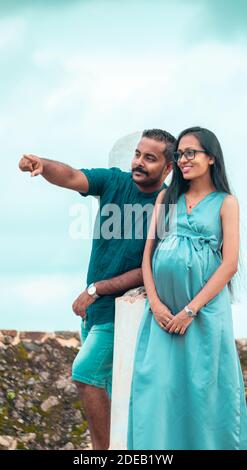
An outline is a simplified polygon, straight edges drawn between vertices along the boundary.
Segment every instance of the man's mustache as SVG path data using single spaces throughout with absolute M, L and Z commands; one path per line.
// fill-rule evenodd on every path
M 139 167 L 135 167 L 137 168 L 133 168 L 132 171 L 132 172 L 137 171 L 146 175 L 148 175 L 148 173 L 146 171 Z

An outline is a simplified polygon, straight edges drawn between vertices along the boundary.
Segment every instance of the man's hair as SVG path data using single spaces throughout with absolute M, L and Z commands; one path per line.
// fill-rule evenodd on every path
M 148 130 L 144 130 L 142 134 L 142 137 L 150 138 L 151 139 L 162 142 L 166 143 L 166 145 L 165 149 L 163 153 L 165 158 L 167 162 L 168 163 L 172 162 L 173 158 L 173 154 L 175 150 L 177 141 L 176 141 L 175 137 L 166 131 L 159 129 L 150 129 Z

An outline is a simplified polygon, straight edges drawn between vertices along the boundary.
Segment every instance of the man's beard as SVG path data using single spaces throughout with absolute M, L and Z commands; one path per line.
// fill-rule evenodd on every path
M 145 179 L 139 182 L 138 180 L 138 183 L 139 185 L 144 187 L 148 187 L 152 186 L 156 184 L 160 181 L 161 175 L 160 176 L 152 178 L 152 177 L 145 178 Z M 140 173 L 145 174 L 143 175 L 148 176 L 147 173 L 144 173 L 140 171 Z M 136 170 L 132 171 L 132 179 L 134 171 L 138 171 Z

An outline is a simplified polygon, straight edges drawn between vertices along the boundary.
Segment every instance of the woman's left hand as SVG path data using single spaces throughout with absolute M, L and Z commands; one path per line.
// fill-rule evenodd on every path
M 195 317 L 189 317 L 183 308 L 178 314 L 174 315 L 173 319 L 169 321 L 166 325 L 164 329 L 169 333 L 174 333 L 182 335 L 184 334 L 188 327 L 192 322 L 194 318 Z

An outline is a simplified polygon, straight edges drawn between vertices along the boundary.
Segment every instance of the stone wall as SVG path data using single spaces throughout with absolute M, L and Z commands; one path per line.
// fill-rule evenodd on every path
M 79 333 L 57 332 L 49 334 L 40 332 L 21 332 L 4 330 L 0 332 L 0 374 L 1 378 L 0 391 L 0 449 L 91 449 L 87 423 L 78 397 L 76 388 L 70 378 L 72 362 L 80 346 Z

